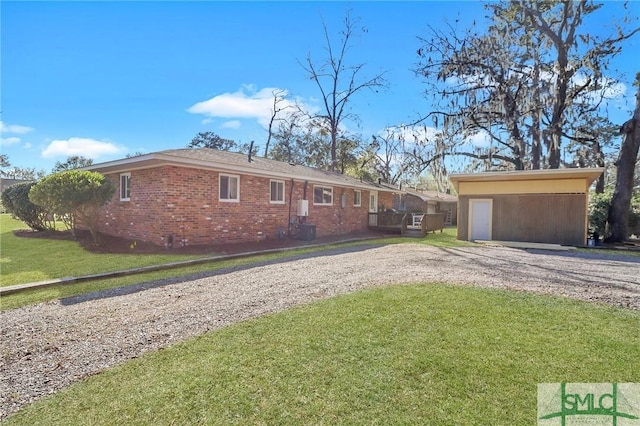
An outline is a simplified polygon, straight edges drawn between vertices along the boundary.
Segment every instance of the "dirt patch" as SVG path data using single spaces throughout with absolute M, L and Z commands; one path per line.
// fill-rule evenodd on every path
M 291 238 L 277 239 L 270 239 L 253 242 L 226 244 L 196 245 L 176 246 L 169 248 L 142 241 L 117 237 L 99 233 L 99 245 L 95 244 L 89 231 L 83 230 L 77 230 L 75 238 L 70 230 L 62 231 L 47 231 L 15 230 L 14 235 L 24 238 L 35 238 L 76 241 L 87 251 L 95 253 L 130 254 L 173 254 L 177 255 L 194 254 L 232 254 L 274 249 L 299 247 L 311 244 L 338 242 L 351 239 L 385 237 L 385 234 L 370 232 L 356 233 L 337 236 L 324 237 L 311 241 L 304 241 Z

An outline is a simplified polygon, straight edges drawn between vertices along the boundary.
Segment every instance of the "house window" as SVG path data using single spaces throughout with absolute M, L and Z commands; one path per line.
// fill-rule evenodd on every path
M 231 175 L 225 175 L 221 174 L 219 181 L 219 197 L 220 201 L 231 202 L 239 202 L 239 176 Z
M 355 190 L 354 193 L 354 206 L 359 207 L 361 206 L 361 191 L 359 190 Z
M 333 199 L 333 188 L 331 187 L 314 186 L 314 205 L 332 205 Z
M 270 182 L 270 203 L 275 204 L 284 204 L 285 200 L 284 195 L 284 188 L 285 186 L 284 181 L 272 180 Z
M 124 173 L 120 175 L 120 200 L 123 201 L 129 201 L 130 199 L 130 193 L 131 177 L 130 173 Z

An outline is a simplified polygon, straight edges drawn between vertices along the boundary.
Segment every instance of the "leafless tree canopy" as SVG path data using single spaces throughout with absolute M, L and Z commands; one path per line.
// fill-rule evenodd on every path
M 425 78 L 427 96 L 433 97 L 434 110 L 420 119 L 432 118 L 434 126 L 440 129 L 446 141 L 446 154 L 467 156 L 492 169 L 515 169 L 558 168 L 565 160 L 562 155 L 568 151 L 584 163 L 603 165 L 603 144 L 611 143 L 613 125 L 602 112 L 601 106 L 611 94 L 618 82 L 610 73 L 609 62 L 621 49 L 622 42 L 636 34 L 640 28 L 629 29 L 621 25 L 614 36 L 604 37 L 591 35 L 584 24 L 589 15 L 598 11 L 601 6 L 589 1 L 572 1 L 542 2 L 530 0 L 519 0 L 507 3 L 492 3 L 487 6 L 491 22 L 486 32 L 479 34 L 475 26 L 462 31 L 453 26 L 444 31 L 430 28 L 430 36 L 422 39 L 418 54 L 420 61 L 415 73 Z M 469 139 L 479 135 L 483 136 L 486 144 L 469 144 Z
M 363 76 L 365 64 L 350 65 L 347 60 L 348 53 L 355 34 L 359 28 L 359 19 L 352 19 L 351 14 L 347 13 L 344 22 L 344 27 L 340 34 L 341 39 L 337 46 L 333 43 L 326 25 L 323 21 L 323 28 L 326 45 L 327 58 L 317 63 L 309 53 L 304 61 L 298 61 L 311 80 L 315 82 L 321 94 L 323 112 L 316 117 L 325 122 L 330 135 L 329 149 L 331 161 L 330 169 L 335 172 L 338 168 L 338 142 L 340 135 L 340 126 L 343 121 L 355 117 L 355 113 L 350 112 L 349 106 L 354 95 L 366 89 L 374 90 L 385 87 L 387 83 L 383 72 L 370 77 Z

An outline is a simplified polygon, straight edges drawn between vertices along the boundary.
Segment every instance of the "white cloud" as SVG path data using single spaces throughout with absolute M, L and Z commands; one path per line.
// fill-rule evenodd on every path
M 222 125 L 228 128 L 238 128 L 233 126 L 239 126 L 239 119 L 250 119 L 255 120 L 263 127 L 267 128 L 272 115 L 274 99 L 274 94 L 284 99 L 279 102 L 277 108 L 281 110 L 281 114 L 285 114 L 290 108 L 296 105 L 296 101 L 290 99 L 288 91 L 284 89 L 269 87 L 257 90 L 253 84 L 243 85 L 241 89 L 233 93 L 224 93 L 213 97 L 207 100 L 198 102 L 186 110 L 191 113 L 204 115 L 209 118 L 203 120 L 203 124 L 212 118 L 233 119 Z M 311 113 L 317 109 L 305 104 L 301 100 L 297 100 L 297 105 Z
M 226 122 L 221 125 L 222 128 L 231 129 L 239 129 L 241 126 L 241 122 L 238 120 L 232 120 Z
M 19 143 L 22 140 L 18 137 L 12 136 L 13 137 L 4 138 L 0 138 L 0 146 L 5 146 Z
M 471 135 L 466 138 L 467 142 L 471 143 L 474 147 L 486 147 L 490 146 L 491 142 L 491 137 L 486 131 L 482 130 L 478 132 Z
M 89 138 L 73 137 L 65 140 L 52 140 L 49 144 L 42 152 L 42 156 L 46 158 L 65 157 L 76 155 L 94 159 L 104 156 L 120 154 L 127 152 L 125 148 L 116 145 L 110 142 L 101 141 Z
M 244 88 L 234 93 L 224 93 L 207 100 L 197 103 L 189 108 L 187 112 L 213 117 L 233 119 L 241 118 L 250 119 L 255 119 L 262 125 L 268 124 L 272 111 L 274 93 L 278 93 L 282 92 L 283 96 L 287 96 L 287 92 L 276 88 L 265 88 L 256 92 L 252 86 L 244 86 Z M 245 93 L 245 89 L 249 91 L 249 93 Z
M 0 132 L 4 133 L 23 134 L 33 131 L 33 128 L 27 127 L 28 126 L 16 125 L 10 125 L 6 124 L 2 121 L 0 121 Z

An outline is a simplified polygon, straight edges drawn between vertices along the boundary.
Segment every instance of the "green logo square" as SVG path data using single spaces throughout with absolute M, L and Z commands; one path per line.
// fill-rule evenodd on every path
M 544 383 L 538 385 L 538 425 L 543 426 L 595 425 L 612 426 L 640 426 L 640 383 Z

